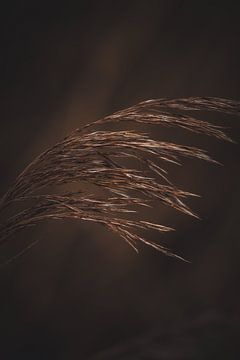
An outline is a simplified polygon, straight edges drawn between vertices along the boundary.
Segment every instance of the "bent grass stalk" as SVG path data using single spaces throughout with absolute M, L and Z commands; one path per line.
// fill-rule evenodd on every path
M 160 99 L 144 101 L 138 104 L 105 117 L 74 131 L 64 139 L 35 158 L 17 178 L 13 184 L 2 198 L 0 204 L 0 212 L 20 201 L 24 208 L 8 218 L 0 225 L 0 244 L 4 243 L 16 232 L 39 223 L 47 219 L 62 220 L 69 218 L 99 223 L 123 238 L 137 251 L 138 242 L 142 242 L 158 250 L 167 255 L 183 259 L 161 244 L 145 239 L 136 230 L 151 229 L 161 232 L 174 230 L 169 227 L 142 220 L 133 220 L 120 216 L 132 212 L 137 212 L 136 207 L 145 206 L 151 207 L 154 199 L 162 203 L 190 216 L 198 216 L 183 202 L 187 197 L 196 195 L 181 189 L 173 184 L 169 179 L 164 165 L 168 163 L 180 164 L 183 157 L 195 158 L 212 163 L 217 163 L 205 151 L 196 147 L 175 144 L 152 139 L 148 134 L 135 131 L 108 131 L 98 130 L 98 127 L 106 123 L 122 123 L 129 122 L 172 127 L 179 127 L 197 133 L 212 136 L 221 140 L 233 141 L 223 132 L 223 128 L 196 118 L 187 112 L 211 111 L 240 116 L 240 102 L 226 99 L 193 97 L 181 99 Z M 54 194 L 48 192 L 39 195 L 39 191 L 44 192 L 52 186 L 82 182 L 85 181 L 105 190 L 107 194 L 100 198 L 95 194 L 90 194 L 80 191 L 72 193 Z M 144 169 L 140 171 L 130 167 L 121 165 L 122 161 L 132 158 L 144 165 Z

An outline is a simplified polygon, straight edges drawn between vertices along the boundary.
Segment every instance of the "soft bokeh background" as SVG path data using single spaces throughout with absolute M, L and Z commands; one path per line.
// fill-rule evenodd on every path
M 172 210 L 159 207 L 148 217 L 177 229 L 177 233 L 161 236 L 159 240 L 165 241 L 176 251 L 193 262 L 189 264 L 168 258 L 144 246 L 138 256 L 118 237 L 97 226 L 74 222 L 50 223 L 17 235 L 1 249 L 1 261 L 16 253 L 32 240 L 39 239 L 39 243 L 29 252 L 9 265 L 0 269 L 0 359 L 239 359 L 240 310 L 239 277 L 240 273 L 239 218 L 239 164 L 240 146 L 230 144 L 172 129 L 148 128 L 160 139 L 206 147 L 225 167 L 214 166 L 186 160 L 184 168 L 169 168 L 171 177 L 184 188 L 201 194 L 203 198 L 191 200 L 191 205 L 203 217 L 201 222 L 176 213 Z M 0 108 L 1 128 L 0 145 L 1 193 L 3 193 L 21 170 L 38 154 L 75 128 L 144 99 L 163 97 L 204 96 L 215 96 L 240 99 L 239 5 L 237 1 L 220 2 L 166 1 L 50 1 L 18 1 L 7 3 L 1 7 Z M 227 116 L 203 114 L 204 118 L 231 127 L 228 133 L 239 143 L 240 137 L 239 119 Z M 155 241 L 158 235 L 149 233 Z

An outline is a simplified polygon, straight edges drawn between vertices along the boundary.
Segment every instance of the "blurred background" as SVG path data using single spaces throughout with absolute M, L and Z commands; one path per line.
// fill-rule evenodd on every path
M 39 240 L 38 244 L 26 254 L 0 269 L 1 294 L 0 299 L 0 359 L 122 359 L 239 359 L 240 312 L 239 307 L 240 294 L 239 290 L 240 260 L 239 231 L 240 175 L 239 164 L 240 146 L 173 129 L 144 127 L 159 139 L 204 147 L 225 166 L 214 166 L 196 161 L 185 161 L 184 167 L 169 167 L 170 178 L 183 188 L 201 194 L 201 199 L 194 198 L 190 204 L 203 220 L 199 221 L 160 206 L 148 217 L 162 224 L 173 226 L 178 231 L 168 235 L 149 234 L 151 239 L 162 241 L 179 254 L 191 260 L 190 264 L 166 257 L 147 247 L 141 247 L 139 256 L 122 240 L 100 227 L 72 221 L 48 223 L 15 235 L 1 248 L 0 257 L 2 263 L 32 241 Z M 0 193 L 4 193 L 18 174 L 33 158 L 74 129 L 120 109 L 149 98 L 198 96 L 213 96 L 240 99 L 239 2 L 235 1 L 222 2 L 162 1 L 50 1 L 22 1 L 5 2 L 1 7 L 0 106 L 1 129 L 0 140 Z M 239 118 L 212 114 L 201 114 L 202 118 L 229 127 L 227 131 L 236 141 L 240 141 Z

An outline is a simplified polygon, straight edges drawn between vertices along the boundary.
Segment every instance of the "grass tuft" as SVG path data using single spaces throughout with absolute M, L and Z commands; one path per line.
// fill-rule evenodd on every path
M 176 126 L 193 132 L 212 136 L 221 140 L 232 141 L 224 132 L 223 128 L 198 119 L 187 112 L 212 111 L 240 116 L 240 103 L 235 101 L 216 98 L 190 97 L 192 98 L 170 100 L 164 99 L 148 100 L 103 118 L 74 131 L 64 139 L 38 156 L 24 170 L 2 198 L 0 204 L 0 212 L 19 201 L 24 205 L 24 209 L 7 219 L 0 226 L 0 243 L 5 242 L 16 232 L 39 223 L 47 219 L 63 220 L 69 218 L 100 223 L 123 238 L 137 251 L 138 242 L 142 242 L 156 249 L 169 256 L 180 257 L 161 244 L 150 241 L 136 233 L 138 229 L 153 229 L 160 232 L 164 232 L 174 230 L 166 226 L 142 220 L 130 220 L 125 214 L 136 212 L 138 207 L 143 206 L 151 207 L 154 199 L 187 215 L 198 217 L 184 202 L 187 197 L 196 195 L 179 188 L 170 181 L 164 166 L 168 163 L 181 164 L 182 157 L 195 158 L 209 162 L 216 163 L 205 151 L 196 147 L 179 145 L 174 143 L 153 140 L 148 134 L 135 131 L 113 131 L 91 130 L 107 123 L 128 122 L 161 125 L 171 127 Z M 64 184 L 78 183 L 85 181 L 103 189 L 107 194 L 100 198 L 96 195 L 81 192 L 57 194 L 49 193 L 49 187 Z M 119 164 L 131 158 L 144 165 L 144 169 L 140 170 Z

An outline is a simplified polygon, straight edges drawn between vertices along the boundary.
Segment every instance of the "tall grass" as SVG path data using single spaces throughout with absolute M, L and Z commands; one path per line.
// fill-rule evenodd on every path
M 212 163 L 216 162 L 203 150 L 196 147 L 180 145 L 173 143 L 154 140 L 147 134 L 133 130 L 119 131 L 104 131 L 98 129 L 105 123 L 128 122 L 161 125 L 170 127 L 175 126 L 194 132 L 212 136 L 222 140 L 231 141 L 220 126 L 214 125 L 190 115 L 199 111 L 213 111 L 227 114 L 240 115 L 240 103 L 235 101 L 216 98 L 208 98 L 193 97 L 181 99 L 160 99 L 144 101 L 138 104 L 105 117 L 76 130 L 33 160 L 17 178 L 13 184 L 1 199 L 0 206 L 1 211 L 20 202 L 24 208 L 9 217 L 0 225 L 0 243 L 7 241 L 15 232 L 49 219 L 63 220 L 71 218 L 99 223 L 123 237 L 137 252 L 137 242 L 142 242 L 153 247 L 167 255 L 180 257 L 161 244 L 148 240 L 140 235 L 138 230 L 145 229 L 153 229 L 160 232 L 172 231 L 170 227 L 142 220 L 134 220 L 122 215 L 137 211 L 140 206 L 151 207 L 154 199 L 162 203 L 188 215 L 198 217 L 184 202 L 187 197 L 196 195 L 181 189 L 170 181 L 164 165 L 170 163 L 180 164 L 182 157 L 195 158 Z M 81 191 L 70 193 L 53 193 L 49 189 L 58 185 L 76 183 L 85 181 L 105 190 L 103 197 Z M 143 170 L 139 170 L 121 163 L 129 159 L 134 159 L 144 165 Z

